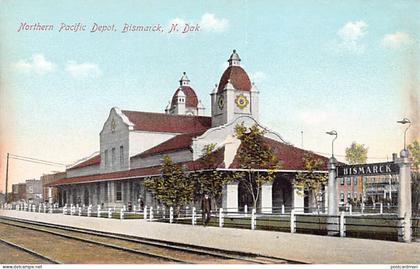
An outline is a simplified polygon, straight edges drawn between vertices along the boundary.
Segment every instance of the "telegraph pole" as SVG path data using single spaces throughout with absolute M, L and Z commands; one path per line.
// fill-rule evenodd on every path
M 8 176 L 9 160 L 9 153 L 7 153 L 6 171 L 6 181 L 5 196 L 5 201 L 7 204 L 8 200 Z

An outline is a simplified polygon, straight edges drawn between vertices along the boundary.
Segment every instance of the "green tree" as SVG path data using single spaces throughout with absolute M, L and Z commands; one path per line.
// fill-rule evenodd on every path
M 176 213 L 177 216 L 181 207 L 186 205 L 192 201 L 194 190 L 194 183 L 183 167 L 173 163 L 171 158 L 169 156 L 165 156 L 160 170 L 161 174 L 160 176 L 150 177 L 145 180 L 145 187 L 149 189 L 154 194 L 156 198 L 166 206 L 171 207 L 169 206 L 175 207 Z
M 327 181 L 327 175 L 316 172 L 322 170 L 324 167 L 324 161 L 316 156 L 311 152 L 307 152 L 309 153 L 305 153 L 303 159 L 305 172 L 300 172 L 296 175 L 295 180 L 295 187 L 297 187 L 299 195 L 304 195 L 305 191 L 313 193 L 312 194 L 313 201 L 317 208 L 317 212 L 319 213 L 321 199 L 323 194 L 324 187 Z
M 274 181 L 275 175 L 275 170 L 280 168 L 280 162 L 276 157 L 268 144 L 264 141 L 263 137 L 266 131 L 260 129 L 257 125 L 254 125 L 250 128 L 245 127 L 243 123 L 235 126 L 235 136 L 242 142 L 237 153 L 240 163 L 240 168 L 246 169 L 246 172 L 240 172 L 235 175 L 235 179 L 242 183 L 246 190 L 253 200 L 253 208 L 256 208 L 260 193 L 261 186 L 265 183 Z M 267 172 L 259 171 L 266 168 Z
M 200 170 L 195 172 L 194 174 L 196 178 L 196 194 L 202 198 L 203 193 L 207 193 L 212 198 L 216 205 L 218 200 L 220 200 L 222 193 L 224 185 L 233 180 L 231 175 L 229 173 L 216 170 L 219 163 L 218 156 L 218 151 L 220 150 L 215 150 L 216 144 L 209 144 L 204 146 L 202 150 L 202 154 L 200 160 Z
M 419 205 L 420 203 L 420 147 L 419 142 L 416 140 L 410 144 L 407 148 L 410 152 L 410 153 L 412 160 L 412 172 L 411 176 L 412 180 L 412 207 L 413 215 L 419 215 L 420 211 Z
M 345 149 L 345 157 L 346 161 L 350 164 L 355 164 L 366 163 L 367 159 L 368 148 L 364 145 L 362 144 L 358 144 L 354 141 L 350 146 Z

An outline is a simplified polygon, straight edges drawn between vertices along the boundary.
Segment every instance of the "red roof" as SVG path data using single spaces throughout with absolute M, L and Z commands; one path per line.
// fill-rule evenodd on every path
M 157 166 L 140 168 L 123 171 L 108 173 L 90 175 L 74 177 L 60 179 L 49 184 L 46 186 L 55 186 L 71 184 L 80 183 L 95 182 L 107 180 L 115 180 L 134 177 L 142 177 L 155 175 L 160 174 L 160 170 L 161 166 Z M 197 163 L 190 161 L 191 162 L 179 163 L 179 164 L 184 166 L 188 170 L 192 170 L 197 169 Z
M 311 152 L 309 151 L 298 148 L 272 139 L 264 137 L 264 140 L 269 146 L 273 151 L 273 152 L 281 162 L 281 168 L 279 169 L 286 170 L 305 170 L 303 158 L 305 153 Z M 229 168 L 240 168 L 240 165 L 238 156 L 236 156 Z M 327 169 L 328 158 L 314 153 L 315 156 L 324 161 L 324 165 L 323 170 Z
M 74 169 L 81 168 L 93 165 L 100 164 L 101 158 L 100 154 L 98 154 L 74 166 L 67 169 L 68 170 Z
M 205 131 L 204 129 L 203 131 L 178 135 L 162 143 L 143 152 L 132 157 L 132 158 L 139 157 L 144 157 L 150 155 L 161 153 L 178 150 L 187 148 L 191 146 L 192 144 L 192 139 L 204 133 Z
M 176 115 L 172 115 L 161 113 L 130 111 L 123 110 L 122 113 L 126 115 L 130 121 L 134 124 L 134 130 L 154 132 L 188 133 L 196 132 L 204 130 L 211 128 L 211 117 L 199 116 Z
M 218 92 L 224 91 L 223 90 L 225 86 L 228 82 L 229 79 L 231 83 L 232 83 L 235 89 L 243 91 L 250 91 L 252 87 L 251 82 L 248 75 L 244 69 L 240 66 L 229 66 L 224 72 L 220 80 L 218 87 Z
M 177 96 L 180 90 L 182 89 L 182 90 L 186 97 L 186 107 L 195 107 L 195 109 L 198 105 L 198 100 L 197 96 L 195 92 L 191 87 L 187 86 L 180 86 L 182 87 L 177 89 L 172 98 L 171 106 L 173 106 L 175 105 L 177 100 Z

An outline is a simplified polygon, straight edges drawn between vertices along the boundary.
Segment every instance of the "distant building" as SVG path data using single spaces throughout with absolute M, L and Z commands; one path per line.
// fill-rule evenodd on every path
M 49 184 L 60 179 L 66 178 L 66 172 L 55 172 L 57 173 L 49 174 L 41 176 L 41 179 L 43 191 L 43 202 L 48 203 L 55 203 L 59 202 L 59 192 L 57 188 L 58 187 L 48 187 L 47 184 Z
M 392 205 L 398 204 L 398 193 L 399 175 L 381 175 L 379 176 L 373 176 L 365 177 L 364 183 L 364 187 L 365 201 L 368 203 L 376 203 L 380 202 L 389 203 Z
M 363 198 L 363 178 L 361 177 L 344 177 L 340 178 L 337 178 L 338 182 L 338 194 L 339 204 L 340 206 L 344 206 L 353 202 L 361 202 Z
M 26 180 L 26 201 L 29 203 L 33 203 L 37 204 L 43 202 L 42 193 L 42 185 L 41 180 L 31 179 L 30 180 Z
M 5 194 L 1 193 L 0 194 L 0 204 L 4 204 L 5 202 Z
M 26 201 L 26 183 L 18 183 L 12 185 L 12 192 L 13 196 L 11 200 L 13 202 Z

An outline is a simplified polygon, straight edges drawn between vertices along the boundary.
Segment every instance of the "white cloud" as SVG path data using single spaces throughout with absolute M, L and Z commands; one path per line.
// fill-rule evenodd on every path
M 176 17 L 178 18 L 172 19 L 169 23 L 169 27 L 170 27 L 174 24 L 178 24 L 180 26 L 184 26 L 186 22 L 184 19 L 180 18 Z
M 263 81 L 267 78 L 267 76 L 264 72 L 260 71 L 257 71 L 251 74 L 250 75 L 252 81 L 256 83 L 259 83 Z
M 399 48 L 405 45 L 408 45 L 412 43 L 413 41 L 409 34 L 408 34 L 404 32 L 395 32 L 397 33 L 389 34 L 385 35 L 382 41 L 382 43 L 384 47 L 393 48 Z
M 44 74 L 46 73 L 55 71 L 57 65 L 47 60 L 44 55 L 40 54 L 35 54 L 29 59 L 24 59 L 20 60 L 14 64 L 15 69 L 22 72 L 34 72 L 38 74 Z
M 218 18 L 213 14 L 209 13 L 205 13 L 201 18 L 200 22 L 199 23 L 200 26 L 203 30 L 208 31 L 222 32 L 226 30 L 228 30 L 227 29 L 229 25 L 229 21 L 226 19 L 222 18 Z
M 97 65 L 92 63 L 87 63 L 89 62 L 78 64 L 77 62 L 73 61 L 69 61 L 66 67 L 66 71 L 74 78 L 79 79 L 81 79 L 89 77 L 97 77 L 101 76 L 102 73 L 100 69 Z
M 345 51 L 360 54 L 364 52 L 365 48 L 364 44 L 360 44 L 360 40 L 366 35 L 367 31 L 368 24 L 363 21 L 358 21 L 354 22 L 347 22 L 343 27 L 339 29 L 337 33 L 339 40 L 335 42 L 335 49 L 339 52 Z

